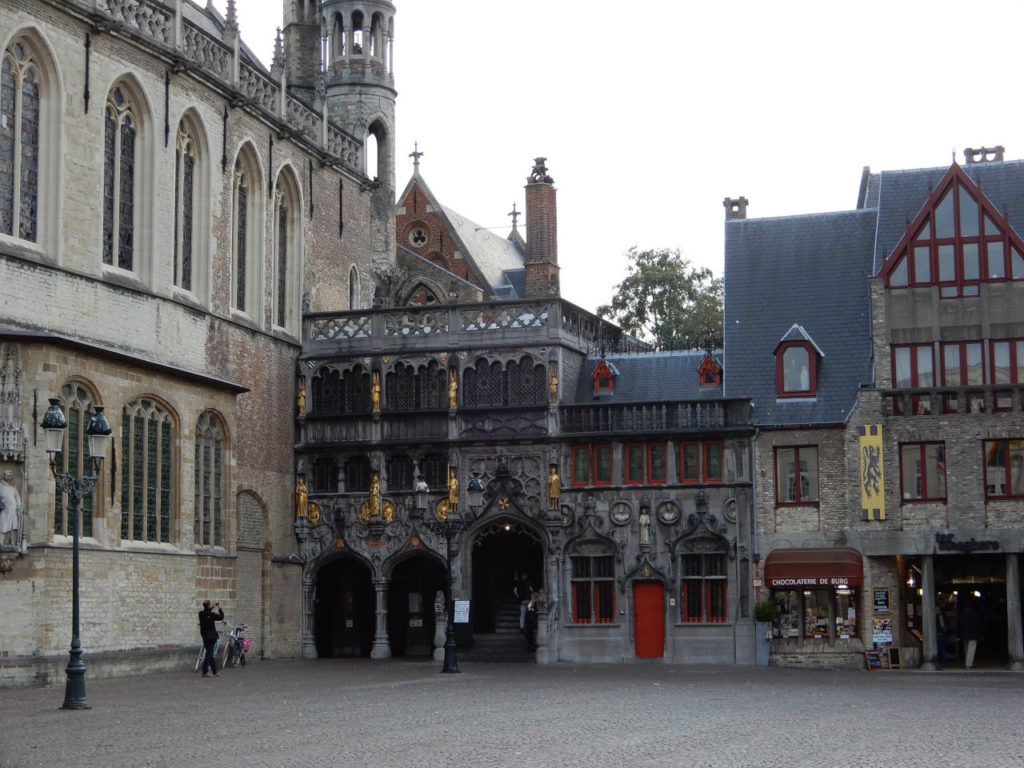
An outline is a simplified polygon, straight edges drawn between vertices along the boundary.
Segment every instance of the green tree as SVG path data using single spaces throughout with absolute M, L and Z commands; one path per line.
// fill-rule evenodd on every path
M 721 345 L 723 334 L 723 282 L 706 267 L 696 267 L 676 249 L 639 250 L 635 246 L 625 254 L 629 262 L 626 278 L 616 286 L 611 304 L 598 307 L 598 314 L 617 323 L 623 330 L 641 340 L 663 349 L 695 349 L 705 347 L 709 341 L 716 347 Z

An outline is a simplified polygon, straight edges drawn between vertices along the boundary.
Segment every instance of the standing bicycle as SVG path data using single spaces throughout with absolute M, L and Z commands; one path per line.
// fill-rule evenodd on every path
M 223 621 L 224 613 L 219 602 L 214 604 L 209 600 L 203 600 L 203 609 L 198 614 L 200 631 L 203 641 L 205 652 L 202 668 L 202 674 L 204 678 L 211 674 L 216 677 L 218 675 L 215 651 L 219 633 L 216 629 L 216 621 Z
M 250 639 L 242 635 L 246 628 L 246 624 L 232 625 L 225 621 L 224 623 L 229 629 L 225 644 L 226 648 L 223 665 L 224 667 L 241 666 L 245 667 L 246 661 L 246 654 L 249 650 L 251 643 Z

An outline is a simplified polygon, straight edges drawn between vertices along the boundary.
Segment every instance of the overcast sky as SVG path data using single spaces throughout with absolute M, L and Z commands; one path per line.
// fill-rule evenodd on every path
M 479 224 L 507 235 L 513 203 L 524 209 L 524 186 L 534 157 L 544 155 L 558 191 L 559 256 L 563 297 L 591 310 L 608 301 L 625 273 L 627 248 L 679 248 L 687 259 L 723 275 L 724 197 L 748 197 L 750 218 L 854 208 L 862 169 L 946 166 L 967 147 L 1005 145 L 1008 159 L 1024 155 L 1024 108 L 1018 90 L 1024 67 L 1020 54 L 1024 17 L 1023 0 L 867 0 L 844 4 L 807 0 L 705 0 L 657 0 L 639 5 L 601 0 L 519 0 L 515 4 L 478 0 L 396 0 L 397 192 L 411 177 L 414 141 L 422 152 L 421 173 L 439 200 Z M 268 65 L 284 0 L 237 0 L 243 39 Z M 227 0 L 213 0 L 222 13 Z

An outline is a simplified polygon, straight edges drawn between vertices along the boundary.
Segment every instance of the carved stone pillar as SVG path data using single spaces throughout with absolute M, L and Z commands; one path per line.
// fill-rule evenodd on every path
M 371 659 L 383 659 L 390 658 L 391 654 L 387 625 L 387 579 L 383 577 L 374 577 L 373 582 L 376 598 L 375 621 L 375 631 L 371 654 Z
M 303 568 L 302 597 L 301 636 L 303 658 L 312 659 L 317 658 L 317 653 L 313 612 L 313 605 L 315 584 L 311 569 Z
M 437 590 L 435 598 L 434 607 L 435 621 L 434 626 L 433 649 L 433 660 L 441 663 L 444 659 L 446 636 L 446 619 L 447 609 L 443 591 Z

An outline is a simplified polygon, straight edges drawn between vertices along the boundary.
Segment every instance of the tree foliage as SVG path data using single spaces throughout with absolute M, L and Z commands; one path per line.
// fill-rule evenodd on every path
M 723 335 L 723 282 L 706 267 L 696 267 L 676 249 L 639 250 L 634 246 L 625 254 L 629 262 L 626 278 L 615 287 L 615 294 L 610 305 L 603 305 L 598 308 L 598 314 L 615 322 L 626 332 L 661 349 L 696 349 L 706 347 L 709 342 L 716 347 L 721 346 Z

